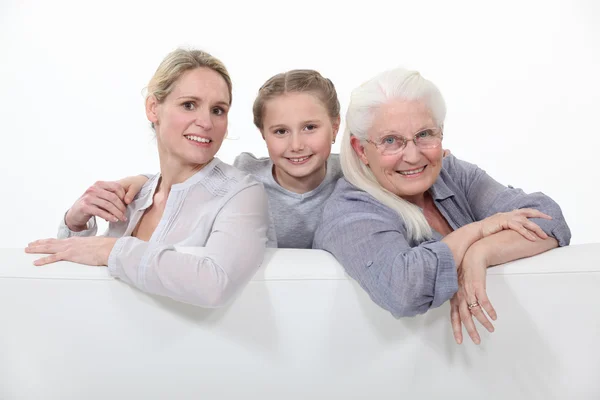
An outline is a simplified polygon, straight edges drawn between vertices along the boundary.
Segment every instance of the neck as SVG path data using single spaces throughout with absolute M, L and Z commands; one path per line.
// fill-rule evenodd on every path
M 207 165 L 212 159 L 204 164 L 189 164 L 183 163 L 179 160 L 164 154 L 159 154 L 161 178 L 157 188 L 157 192 L 169 193 L 172 186 L 184 182 Z
M 410 196 L 402 196 L 403 199 L 421 208 L 421 209 L 425 209 L 428 197 L 428 192 L 426 192 L 421 194 Z
M 273 176 L 276 182 L 283 188 L 292 192 L 301 194 L 309 192 L 317 188 L 324 180 L 327 172 L 327 167 L 325 163 L 319 170 L 308 176 L 300 178 L 293 177 L 275 166 L 273 168 Z

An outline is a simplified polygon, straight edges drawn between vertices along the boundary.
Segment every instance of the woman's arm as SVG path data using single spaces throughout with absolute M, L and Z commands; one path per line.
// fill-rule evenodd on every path
M 503 212 L 509 212 L 513 210 L 527 208 L 538 210 L 545 214 L 549 215 L 551 219 L 530 218 L 530 220 L 541 227 L 546 234 L 556 239 L 559 246 L 565 246 L 570 243 L 571 233 L 563 215 L 560 206 L 552 199 L 541 192 L 527 193 L 520 189 L 502 185 L 491 177 L 483 170 L 473 164 L 458 159 L 451 155 L 445 159 L 444 167 L 465 193 L 469 206 L 476 220 L 482 220 L 495 214 Z M 517 237 L 512 235 L 510 237 Z
M 465 247 L 459 238 L 464 235 L 465 242 L 475 241 L 479 236 L 477 229 L 470 227 L 454 232 L 448 243 L 436 241 L 426 242 L 414 247 L 407 241 L 402 222 L 397 213 L 381 204 L 364 192 L 355 192 L 356 194 L 328 201 L 322 215 L 322 220 L 315 234 L 313 247 L 331 252 L 351 277 L 358 282 L 376 304 L 390 312 L 397 318 L 421 314 L 432 308 L 438 307 L 450 298 L 458 289 L 455 259 L 461 259 L 463 255 L 454 253 L 464 253 Z
M 205 307 L 219 307 L 227 304 L 251 278 L 262 263 L 267 240 L 268 215 L 266 194 L 262 185 L 254 185 L 242 190 L 229 200 L 217 216 L 202 256 L 177 252 L 172 246 L 145 242 L 133 237 L 123 237 L 118 240 L 109 256 L 108 265 L 111 274 L 146 292 L 169 297 L 179 301 Z
M 554 237 L 549 237 L 545 240 L 539 239 L 533 242 L 525 239 L 519 234 L 513 231 L 502 231 L 495 234 L 477 241 L 468 249 L 466 257 L 478 259 L 487 266 L 493 266 L 502 264 L 519 259 L 534 256 L 554 248 L 558 247 L 558 242 Z

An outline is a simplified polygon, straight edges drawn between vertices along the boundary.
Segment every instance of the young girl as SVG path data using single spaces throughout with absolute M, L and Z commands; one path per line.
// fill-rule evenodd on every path
M 121 185 L 99 182 L 86 191 L 67 212 L 61 224 L 58 238 L 31 242 L 25 252 L 52 254 L 34 262 L 40 265 L 62 260 L 92 265 L 106 265 L 111 275 L 145 291 L 205 307 L 217 307 L 227 304 L 250 279 L 262 262 L 267 240 L 269 221 L 266 193 L 262 184 L 248 175 L 214 157 L 221 145 L 227 129 L 232 90 L 229 74 L 220 61 L 201 51 L 176 50 L 163 60 L 149 84 L 146 102 L 146 115 L 155 130 L 160 164 L 160 173 L 150 177 L 133 201 L 123 201 L 126 195 Z M 96 236 L 95 215 L 111 221 L 108 230 L 104 236 Z M 202 256 L 176 252 L 176 246 L 204 247 Z
M 234 166 L 255 176 L 266 188 L 269 200 L 269 209 L 279 248 L 312 248 L 313 237 L 325 202 L 333 190 L 336 182 L 342 175 L 338 154 L 330 154 L 340 125 L 340 107 L 335 88 L 332 82 L 313 70 L 293 70 L 271 77 L 261 88 L 253 105 L 254 122 L 266 143 L 269 157 L 257 158 L 248 153 L 242 153 L 235 159 Z
M 271 222 L 275 232 L 277 248 L 312 248 L 313 236 L 325 202 L 333 190 L 335 183 L 342 175 L 338 154 L 330 154 L 340 125 L 340 107 L 335 88 L 332 82 L 313 70 L 293 70 L 272 77 L 261 87 L 253 107 L 254 121 L 267 145 L 269 157 L 258 158 L 249 153 L 242 153 L 234 160 L 234 166 L 243 171 L 252 174 L 267 190 Z M 125 202 L 130 201 L 147 179 L 142 176 L 126 178 L 118 182 L 126 189 Z

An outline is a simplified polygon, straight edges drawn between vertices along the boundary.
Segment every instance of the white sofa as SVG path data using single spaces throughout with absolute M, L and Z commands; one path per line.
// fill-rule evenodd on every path
M 483 343 L 476 347 L 466 335 L 464 345 L 455 345 L 451 331 L 448 304 L 418 317 L 397 320 L 374 304 L 328 253 L 314 250 L 276 250 L 269 253 L 262 269 L 230 307 L 214 310 L 201 309 L 142 292 L 108 276 L 105 268 L 83 266 L 65 262 L 40 268 L 31 265 L 36 256 L 25 254 L 22 249 L 0 249 L 0 400 L 164 399 L 382 399 L 600 399 L 600 243 L 557 249 L 535 257 L 492 268 L 488 272 L 488 293 L 499 315 L 492 335 L 480 328 Z

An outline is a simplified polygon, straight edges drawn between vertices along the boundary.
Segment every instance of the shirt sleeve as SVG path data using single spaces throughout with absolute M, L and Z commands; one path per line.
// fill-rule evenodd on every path
M 399 230 L 398 216 L 391 210 L 375 204 L 344 201 L 336 201 L 327 208 L 336 215 L 332 218 L 324 213 L 323 221 L 315 236 L 315 247 L 328 251 L 342 264 L 348 274 L 359 283 L 375 303 L 387 310 L 397 318 L 417 315 L 439 306 L 451 298 L 458 288 L 456 267 L 452 253 L 445 243 L 437 241 L 428 241 L 414 247 L 410 246 L 403 231 Z M 354 211 L 343 209 L 350 204 Z
M 57 238 L 60 239 L 64 239 L 72 237 L 84 237 L 95 236 L 97 233 L 97 226 L 96 219 L 93 215 L 86 224 L 86 229 L 82 231 L 77 232 L 70 230 L 65 221 L 66 213 L 61 220 L 58 231 Z
M 476 220 L 481 220 L 500 212 L 508 212 L 516 209 L 527 208 L 535 209 L 551 216 L 553 220 L 534 218 L 530 219 L 542 228 L 546 234 L 556 239 L 561 247 L 570 244 L 571 233 L 563 215 L 560 206 L 548 196 L 540 192 L 528 194 L 521 189 L 505 186 L 490 177 L 485 171 L 473 164 L 459 160 L 450 155 L 451 173 L 456 176 L 466 195 L 468 202 Z
M 266 194 L 262 185 L 256 184 L 243 189 L 228 200 L 217 216 L 201 256 L 177 252 L 173 246 L 143 241 L 131 236 L 118 239 L 109 257 L 108 265 L 110 274 L 146 292 L 169 297 L 179 301 L 204 307 L 211 308 L 225 306 L 234 297 L 251 278 L 262 263 L 267 241 L 268 214 Z

